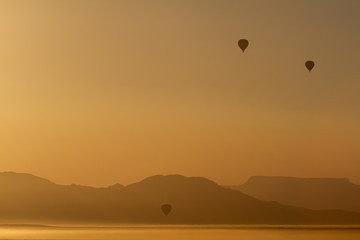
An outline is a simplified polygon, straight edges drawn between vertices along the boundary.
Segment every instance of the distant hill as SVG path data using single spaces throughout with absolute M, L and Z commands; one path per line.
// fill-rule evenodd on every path
M 106 188 L 97 188 L 74 185 L 58 185 L 47 180 L 30 175 L 7 172 L 0 174 L 0 222 L 5 223 L 55 222 L 76 223 L 125 223 L 166 224 L 360 224 L 360 213 L 354 213 L 342 211 L 316 211 L 298 207 L 288 206 L 275 202 L 260 201 L 239 191 L 224 188 L 207 179 L 199 177 L 184 177 L 179 175 L 153 176 L 136 183 L 126 186 L 116 185 Z M 173 210 L 168 216 L 164 216 L 160 208 L 163 203 L 168 203 L 173 206 Z
M 229 186 L 229 188 L 240 191 L 261 200 L 272 201 L 276 201 L 280 203 L 312 209 L 337 209 L 360 212 L 360 186 L 354 184 L 345 178 L 305 178 L 283 177 L 253 176 L 246 183 L 236 186 Z

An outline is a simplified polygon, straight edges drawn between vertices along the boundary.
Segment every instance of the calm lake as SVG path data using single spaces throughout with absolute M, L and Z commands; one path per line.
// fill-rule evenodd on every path
M 94 227 L 66 226 L 68 227 L 26 226 L 20 226 L 4 225 L 0 227 L 0 239 L 4 240 L 7 239 L 29 239 L 36 240 L 43 239 L 50 240 L 54 239 L 59 240 L 95 239 L 100 240 L 146 240 L 209 240 L 236 240 L 242 239 L 251 240 L 317 240 L 321 239 L 332 240 L 360 240 L 360 227 L 354 226 L 350 226 L 346 227 L 342 226 L 337 227 L 301 226 L 294 227 L 284 226 L 220 226 L 216 225 L 206 226 L 152 226 L 144 225 L 140 226 Z

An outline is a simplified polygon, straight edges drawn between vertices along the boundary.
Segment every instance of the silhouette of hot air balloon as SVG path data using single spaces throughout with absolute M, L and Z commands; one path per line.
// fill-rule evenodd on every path
M 306 61 L 305 64 L 306 68 L 310 71 L 309 72 L 314 68 L 315 64 L 313 61 Z
M 247 47 L 248 47 L 249 43 L 247 39 L 241 39 L 238 41 L 238 45 L 243 52 L 244 52 Z
M 172 206 L 168 204 L 163 204 L 161 207 L 162 212 L 167 216 L 171 211 L 172 210 Z

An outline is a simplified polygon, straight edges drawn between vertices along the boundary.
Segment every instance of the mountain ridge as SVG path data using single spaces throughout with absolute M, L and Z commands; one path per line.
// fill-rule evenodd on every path
M 50 222 L 83 223 L 125 223 L 158 224 L 360 224 L 360 213 L 333 210 L 325 211 L 318 211 L 285 205 L 272 201 L 262 201 L 238 191 L 224 188 L 211 180 L 201 177 L 186 177 L 179 175 L 157 175 L 146 178 L 141 181 L 126 186 L 115 185 L 104 188 L 97 188 L 75 185 L 60 185 L 39 179 L 34 185 L 19 186 L 15 188 L 10 187 L 16 183 L 23 182 L 23 178 L 30 176 L 13 173 L 12 178 L 7 178 L 7 182 L 4 182 L 4 175 L 0 172 L 0 222 Z M 160 208 L 161 204 L 171 204 L 174 208 L 166 218 Z

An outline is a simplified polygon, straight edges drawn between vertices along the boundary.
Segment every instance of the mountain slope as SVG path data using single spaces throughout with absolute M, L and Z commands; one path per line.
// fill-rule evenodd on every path
M 338 209 L 350 211 L 356 211 L 360 212 L 360 186 L 354 184 L 345 178 L 305 178 L 283 177 L 276 177 L 256 176 L 251 178 L 245 183 L 238 186 L 230 186 L 229 188 L 240 191 L 261 200 L 270 201 L 276 201 L 280 203 L 312 209 Z
M 113 223 L 142 223 L 155 224 L 159 223 L 174 224 L 318 224 L 353 224 L 360 223 L 360 214 L 341 211 L 315 211 L 302 208 L 283 205 L 276 202 L 266 202 L 255 199 L 238 191 L 224 188 L 211 181 L 204 178 L 190 178 L 177 175 L 163 176 L 159 175 L 147 178 L 140 182 L 124 187 L 120 185 L 106 188 L 96 188 L 73 185 L 68 186 L 60 185 L 32 176 L 13 173 L 0 173 L 0 221 L 5 222 L 25 221 L 29 222 L 44 221 L 52 222 Z M 166 218 L 161 211 L 160 206 L 166 202 L 174 206 L 172 211 Z M 29 179 L 35 180 L 30 183 Z

